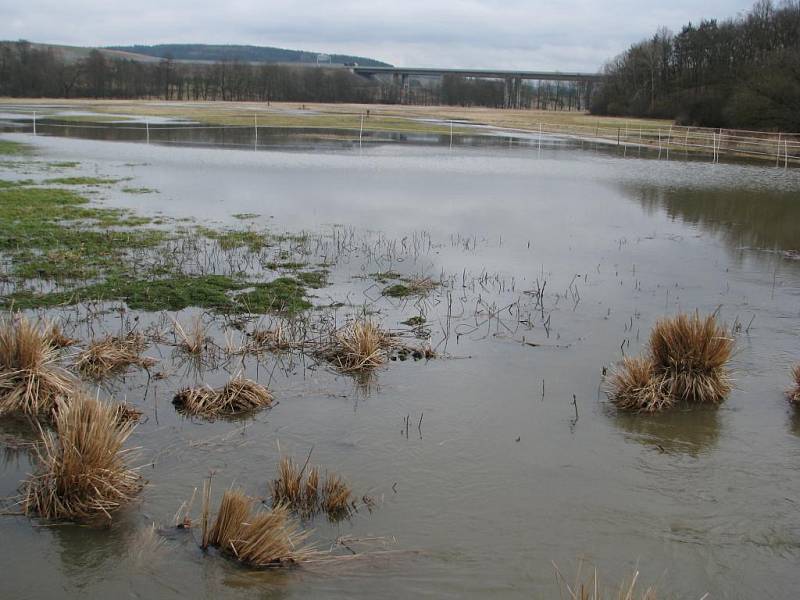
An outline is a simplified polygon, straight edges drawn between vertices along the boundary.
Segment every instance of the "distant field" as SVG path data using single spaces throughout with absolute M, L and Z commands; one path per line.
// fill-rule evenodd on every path
M 259 126 L 304 127 L 359 129 L 362 115 L 370 114 L 365 121 L 365 128 L 372 130 L 415 131 L 434 133 L 449 132 L 449 124 L 427 123 L 425 119 L 461 121 L 498 127 L 535 131 L 540 124 L 592 127 L 611 127 L 652 129 L 671 125 L 667 120 L 598 117 L 575 111 L 519 110 L 438 106 L 379 105 L 304 103 L 205 102 L 129 101 L 111 100 L 41 100 L 0 98 L 0 105 L 22 105 L 46 111 L 59 107 L 75 110 L 143 116 L 183 118 L 209 124 L 248 125 L 257 120 Z

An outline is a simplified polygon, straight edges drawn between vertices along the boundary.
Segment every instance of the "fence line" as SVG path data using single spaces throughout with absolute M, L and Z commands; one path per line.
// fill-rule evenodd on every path
M 381 122 L 382 118 L 397 119 L 412 123 L 419 119 L 374 113 L 367 120 L 361 113 L 336 113 L 337 116 L 361 117 L 353 124 L 328 125 L 294 123 L 283 125 L 258 124 L 258 114 L 252 111 L 242 112 L 227 111 L 204 114 L 203 119 L 252 119 L 252 124 L 208 124 L 189 120 L 185 124 L 175 123 L 179 117 L 169 118 L 162 124 L 153 124 L 145 117 L 141 122 L 125 124 L 97 121 L 79 121 L 71 123 L 52 123 L 47 117 L 34 113 L 30 120 L 34 134 L 46 127 L 127 130 L 140 130 L 149 143 L 152 131 L 231 130 L 252 130 L 257 144 L 259 130 L 280 129 L 317 129 L 354 131 L 360 140 L 365 132 L 373 132 L 444 135 L 450 134 L 451 146 L 455 127 L 462 128 L 455 135 L 468 134 L 463 129 L 473 129 L 477 135 L 484 128 L 508 134 L 524 134 L 541 142 L 541 135 L 547 135 L 620 146 L 647 148 L 668 152 L 672 151 L 708 155 L 714 163 L 722 156 L 736 156 L 758 159 L 774 159 L 777 166 L 800 165 L 800 134 L 792 134 L 670 125 L 638 126 L 604 124 L 600 121 L 593 125 L 554 123 L 539 121 L 525 127 L 504 127 L 483 123 L 442 120 L 425 120 L 436 128 L 392 127 L 392 123 Z

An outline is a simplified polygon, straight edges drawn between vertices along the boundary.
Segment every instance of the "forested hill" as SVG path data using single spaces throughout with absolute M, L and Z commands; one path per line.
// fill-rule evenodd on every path
M 316 63 L 318 54 L 313 52 L 286 49 L 264 46 L 240 45 L 177 44 L 176 44 L 112 46 L 109 49 L 146 55 L 161 58 L 171 58 L 177 60 L 209 61 L 214 62 L 226 60 L 259 63 Z M 368 58 L 347 55 L 329 54 L 332 63 L 355 63 L 366 66 L 392 66 L 387 63 Z
M 604 81 L 592 98 L 591 111 L 597 114 L 675 118 L 681 124 L 734 128 L 800 131 L 800 0 L 784 0 L 774 6 L 770 0 L 759 0 L 747 14 L 723 21 L 705 20 L 696 25 L 689 23 L 677 34 L 663 28 L 650 38 L 636 44 L 606 65 Z

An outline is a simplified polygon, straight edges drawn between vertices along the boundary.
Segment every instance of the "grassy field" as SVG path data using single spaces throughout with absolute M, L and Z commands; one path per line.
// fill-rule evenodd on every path
M 593 127 L 622 127 L 652 129 L 671 125 L 671 121 L 648 119 L 634 119 L 610 117 L 598 117 L 575 111 L 514 110 L 471 107 L 296 103 L 214 102 L 199 102 L 59 100 L 55 101 L 24 99 L 0 99 L 0 105 L 30 106 L 30 110 L 44 110 L 43 118 L 57 106 L 72 110 L 76 109 L 105 114 L 179 118 L 216 125 L 251 125 L 257 121 L 259 126 L 325 128 L 358 130 L 361 125 L 361 116 L 365 114 L 364 125 L 366 130 L 432 133 L 447 134 L 450 130 L 449 124 L 428 121 L 460 121 L 497 127 L 536 131 L 538 124 Z M 469 131 L 456 125 L 454 131 L 460 133 Z

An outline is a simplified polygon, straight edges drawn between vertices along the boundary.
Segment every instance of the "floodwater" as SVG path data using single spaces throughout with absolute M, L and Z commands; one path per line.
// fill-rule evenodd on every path
M 146 215 L 196 218 L 198 223 L 310 233 L 312 261 L 337 260 L 328 287 L 314 291 L 316 304 L 345 303 L 333 311 L 339 321 L 366 306 L 387 328 L 424 313 L 441 359 L 389 362 L 366 386 L 304 357 L 268 357 L 197 374 L 186 367 L 167 345 L 148 350 L 171 375 L 158 383 L 134 370 L 105 389 L 141 407 L 147 418 L 131 438 L 148 484 L 139 502 L 108 531 L 68 526 L 44 527 L 19 516 L 0 519 L 3 597 L 138 598 L 558 598 L 552 561 L 571 579 L 579 559 L 598 566 L 600 579 L 612 584 L 639 568 L 641 581 L 657 586 L 662 597 L 789 599 L 800 586 L 800 415 L 784 400 L 791 365 L 800 359 L 800 172 L 759 165 L 732 165 L 666 160 L 571 147 L 398 145 L 257 151 L 10 135 L 35 144 L 40 161 L 79 161 L 84 173 L 133 178 L 124 185 L 155 188 L 159 194 L 124 195 L 116 186 L 95 196 L 107 205 L 131 207 Z M 339 536 L 376 539 L 365 558 L 313 568 L 255 574 L 199 549 L 191 534 L 171 531 L 175 512 L 213 470 L 215 499 L 232 483 L 263 497 L 281 451 L 302 460 L 313 446 L 312 461 L 346 476 L 358 494 L 370 493 L 378 505 L 336 525 L 319 518 L 309 524 L 320 547 L 328 548 Z M 616 415 L 603 394 L 602 368 L 640 350 L 655 319 L 679 311 L 713 312 L 736 330 L 735 389 L 718 410 L 679 410 L 662 416 Z M 240 368 L 271 387 L 280 403 L 249 420 L 208 422 L 178 417 L 169 401 L 177 388 L 197 380 L 217 384 Z M 356 276 L 390 269 L 446 281 L 425 300 L 382 298 L 380 284 Z M 0 495 L 12 495 L 31 467 L 27 455 L 8 450 L 0 479 Z M 140 560 L 130 555 L 139 531 L 155 522 L 168 537 L 165 548 Z M 115 312 L 102 324 L 110 333 L 120 326 Z M 232 216 L 239 212 L 260 215 L 243 221 Z M 532 293 L 546 283 L 542 304 Z

